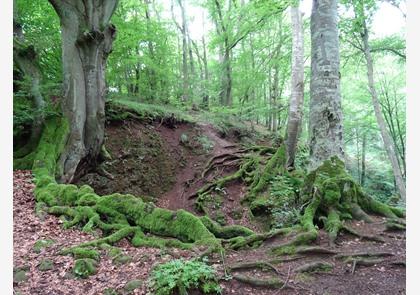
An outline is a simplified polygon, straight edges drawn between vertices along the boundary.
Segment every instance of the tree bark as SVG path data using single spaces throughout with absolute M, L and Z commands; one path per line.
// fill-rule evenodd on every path
M 361 170 L 360 183 L 362 187 L 365 185 L 366 173 L 366 133 L 363 133 L 362 140 L 362 153 L 361 166 Z
M 204 77 L 205 81 L 204 85 L 203 104 L 206 109 L 210 108 L 209 107 L 209 96 L 208 92 L 209 82 L 209 75 L 207 58 L 206 45 L 204 34 L 203 34 L 202 39 L 203 53 L 203 57 Z
M 310 92 L 311 96 L 310 105 L 310 156 L 309 171 L 314 170 L 331 157 L 336 156 L 344 162 L 344 158 L 342 128 L 342 122 L 343 118 L 341 104 L 339 62 L 339 50 L 337 0 L 313 0 L 311 19 L 311 73 Z
M 182 21 L 181 31 L 182 33 L 182 62 L 183 84 L 183 91 L 182 100 L 183 102 L 187 102 L 189 98 L 189 83 L 188 62 L 188 52 L 187 31 L 187 22 L 184 4 L 184 0 L 178 0 L 178 3 L 181 9 Z
M 61 182 L 71 182 L 75 176 L 76 171 L 85 171 L 89 167 L 97 165 L 100 152 L 104 139 L 105 111 L 105 70 L 107 58 L 112 49 L 112 43 L 115 38 L 116 32 L 115 26 L 109 23 L 110 19 L 116 8 L 118 1 L 114 0 L 103 1 L 93 0 L 49 0 L 60 18 L 62 41 L 63 85 L 64 94 L 63 109 L 64 115 L 69 119 L 70 129 L 67 141 L 58 163 L 60 168 L 57 176 Z
M 370 50 L 369 41 L 368 31 L 364 16 L 363 14 L 361 17 L 363 24 L 361 36 L 363 41 L 363 50 L 366 61 L 367 68 L 368 82 L 375 114 L 379 127 L 383 141 L 385 149 L 390 160 L 397 188 L 402 199 L 405 200 L 406 196 L 406 189 L 404 180 L 402 176 L 398 161 L 391 138 L 386 126 L 376 90 L 375 85 L 373 69 L 373 62 Z
M 223 71 L 222 72 L 221 83 L 220 100 L 222 105 L 232 106 L 232 78 L 231 55 L 231 50 L 229 37 L 227 29 L 227 25 L 225 23 L 223 19 L 221 6 L 218 0 L 214 0 L 215 5 L 217 14 L 219 19 L 219 27 L 220 27 L 218 31 L 221 35 L 223 39 L 223 50 L 221 55 L 222 59 L 222 67 Z
M 304 48 L 303 29 L 302 16 L 298 6 L 291 8 L 292 34 L 292 58 L 291 95 L 289 104 L 289 108 L 286 137 L 286 151 L 287 157 L 286 164 L 286 168 L 293 168 L 294 166 L 295 155 L 299 132 L 302 120 L 302 112 L 304 96 Z

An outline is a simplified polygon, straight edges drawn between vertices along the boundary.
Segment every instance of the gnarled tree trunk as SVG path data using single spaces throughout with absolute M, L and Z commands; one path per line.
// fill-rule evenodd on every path
M 301 12 L 299 10 L 299 6 L 291 7 L 292 35 L 292 59 L 291 94 L 289 108 L 286 137 L 286 152 L 287 154 L 286 167 L 294 167 L 294 162 L 299 131 L 302 120 L 302 111 L 304 96 L 304 49 L 303 28 Z
M 105 109 L 105 70 L 107 58 L 112 48 L 112 43 L 116 34 L 116 27 L 109 23 L 110 19 L 116 8 L 118 1 L 114 0 L 101 1 L 97 0 L 49 0 L 60 18 L 62 39 L 63 84 L 64 96 L 63 107 L 64 115 L 68 118 L 70 125 L 70 130 L 64 150 L 60 157 L 59 164 L 58 179 L 63 182 L 72 182 L 77 169 L 81 171 L 88 167 L 96 165 L 104 139 Z
M 325 161 L 336 155 L 344 161 L 344 157 L 342 132 L 342 116 L 340 85 L 339 60 L 339 44 L 337 18 L 337 0 L 314 0 L 313 3 L 311 19 L 311 73 L 310 92 L 311 96 L 310 105 L 310 170 L 314 170 L 320 166 Z

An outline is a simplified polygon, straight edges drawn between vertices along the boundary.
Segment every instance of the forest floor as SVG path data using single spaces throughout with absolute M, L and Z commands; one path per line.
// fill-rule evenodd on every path
M 132 121 L 110 124 L 106 130 L 106 146 L 113 159 L 106 162 L 106 170 L 112 174 L 112 179 L 93 172 L 78 180 L 77 185 L 88 183 L 100 194 L 108 194 L 116 192 L 150 197 L 158 206 L 174 210 L 182 208 L 200 215 L 195 205 L 195 200 L 189 197 L 207 182 L 232 172 L 234 168 L 228 166 L 224 169 L 214 170 L 202 178 L 202 170 L 210 158 L 221 154 L 236 152 L 240 147 L 240 140 L 232 134 L 221 136 L 217 129 L 207 123 L 180 123 L 175 126 L 167 126 L 158 121 L 148 124 Z M 384 243 L 369 241 L 346 234 L 340 234 L 334 247 L 329 247 L 327 234 L 321 228 L 319 237 L 313 245 L 332 251 L 328 254 L 308 253 L 297 256 L 282 256 L 285 262 L 274 261 L 269 249 L 284 242 L 287 237 L 280 237 L 265 241 L 259 248 L 250 250 L 227 251 L 224 261 L 210 256 L 210 261 L 223 278 L 225 268 L 240 263 L 260 261 L 269 261 L 275 270 L 274 275 L 287 282 L 283 289 L 271 289 L 263 287 L 254 287 L 235 279 L 221 280 L 224 294 L 381 294 L 405 294 L 405 232 L 386 232 L 383 218 L 374 216 L 374 222 L 370 224 L 354 221 L 349 224 L 360 233 L 382 238 Z M 63 230 L 60 219 L 53 216 L 37 216 L 34 211 L 35 203 L 32 191 L 34 187 L 30 171 L 14 171 L 14 273 L 26 273 L 26 279 L 14 282 L 15 294 L 101 294 L 106 287 L 120 290 L 122 294 L 148 294 L 146 280 L 153 266 L 177 258 L 193 258 L 194 252 L 172 248 L 163 250 L 154 248 L 134 247 L 125 239 L 117 244 L 131 260 L 123 265 L 102 254 L 97 273 L 84 280 L 72 278 L 71 271 L 74 261 L 72 257 L 58 255 L 59 249 L 96 238 L 77 229 Z M 240 202 L 246 192 L 246 186 L 237 180 L 227 185 L 215 202 L 208 204 L 210 217 L 222 224 L 238 224 L 247 226 L 258 232 L 262 231 L 262 225 L 250 217 L 249 209 Z M 375 264 L 366 266 L 343 261 L 334 254 L 381 254 Z M 329 272 L 301 273 L 295 271 L 299 266 L 318 261 L 330 263 L 333 267 Z M 272 278 L 273 272 L 252 269 L 233 272 L 233 277 Z M 142 285 L 130 293 L 123 288 L 131 280 L 140 280 Z M 36 241 L 50 239 L 55 242 L 37 252 Z M 43 271 L 39 269 L 48 260 L 51 266 Z

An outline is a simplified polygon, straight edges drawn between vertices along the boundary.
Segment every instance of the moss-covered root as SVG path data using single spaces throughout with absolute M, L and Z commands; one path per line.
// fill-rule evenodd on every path
M 249 247 L 252 248 L 259 246 L 263 242 L 268 239 L 273 238 L 280 235 L 284 235 L 288 234 L 294 230 L 291 228 L 284 228 L 282 229 L 278 229 L 274 230 L 264 233 L 258 234 L 254 234 L 243 237 L 244 236 L 239 236 L 223 241 L 229 249 L 237 250 Z
M 313 224 L 323 220 L 325 230 L 328 232 L 330 244 L 334 243 L 340 230 L 347 229 L 343 225 L 344 220 L 353 218 L 366 221 L 371 223 L 372 220 L 367 213 L 375 213 L 395 220 L 404 215 L 404 211 L 398 208 L 394 208 L 375 200 L 364 193 L 360 186 L 351 177 L 346 171 L 344 164 L 338 157 L 333 157 L 327 160 L 319 167 L 314 171 L 307 175 L 301 193 L 301 198 L 309 204 L 306 208 L 304 215 L 301 219 L 301 223 L 305 232 L 311 232 L 310 238 L 316 238 L 316 230 Z M 290 241 L 288 246 L 298 244 L 302 239 L 298 235 L 294 240 Z M 353 234 L 358 234 L 349 230 Z
M 234 274 L 232 277 L 236 280 L 240 282 L 244 283 L 257 287 L 278 288 L 279 288 L 283 287 L 284 283 L 285 282 L 276 277 L 271 278 L 267 279 L 261 279 L 253 277 L 245 276 L 247 275 Z
M 218 238 L 224 239 L 228 239 L 236 237 L 245 237 L 253 235 L 254 233 L 253 231 L 246 227 L 238 225 L 224 226 L 220 226 L 219 224 L 212 220 L 207 216 L 204 216 L 200 218 L 200 219 L 206 228 Z
M 197 197 L 211 192 L 215 189 L 224 187 L 227 184 L 233 181 L 238 180 L 245 178 L 246 174 L 251 172 L 254 166 L 258 159 L 254 157 L 250 157 L 245 159 L 238 170 L 232 174 L 225 176 L 226 177 L 219 178 L 212 182 L 207 184 L 191 195 L 187 198 L 192 199 Z
M 283 171 L 286 158 L 285 157 L 285 145 L 283 145 L 277 149 L 277 150 L 264 167 L 261 173 L 255 173 L 253 179 L 249 192 L 244 200 L 244 201 L 248 202 L 254 200 L 258 193 L 262 192 L 266 189 L 267 185 L 274 175 L 275 176 Z
M 238 263 L 228 266 L 228 270 L 231 271 L 245 270 L 254 269 L 258 268 L 264 271 L 268 270 L 273 272 L 276 274 L 280 273 L 279 272 L 275 266 L 269 262 L 265 261 L 257 261 L 253 262 L 248 262 Z

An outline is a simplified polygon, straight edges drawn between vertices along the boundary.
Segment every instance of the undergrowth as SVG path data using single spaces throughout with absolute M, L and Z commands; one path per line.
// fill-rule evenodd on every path
M 206 294 L 215 294 L 213 293 L 221 294 L 221 288 L 217 281 L 216 270 L 202 261 L 196 260 L 191 260 L 177 259 L 158 265 L 153 269 L 149 278 L 148 284 L 153 293 L 157 295 L 169 295 L 178 292 L 178 294 L 183 295 L 188 294 L 189 290 L 199 289 Z

